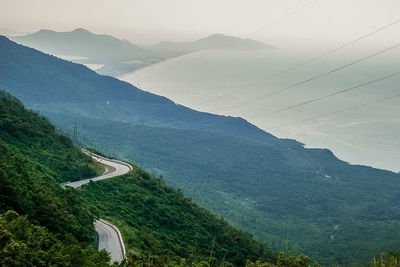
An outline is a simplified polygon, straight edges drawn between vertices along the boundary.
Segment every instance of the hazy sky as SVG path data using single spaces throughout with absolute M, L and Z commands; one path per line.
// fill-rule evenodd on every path
M 215 33 L 221 33 L 239 36 L 245 36 L 255 31 L 298 8 L 314 1 L 311 0 L 83 0 L 0 0 L 0 28 L 9 28 L 20 31 L 32 32 L 44 28 L 62 31 L 68 31 L 78 27 L 82 27 L 97 33 L 107 33 L 139 43 L 146 43 L 164 40 L 191 40 Z M 303 41 L 347 40 L 385 24 L 400 18 L 400 0 L 318 0 L 314 4 L 291 16 L 269 27 L 263 29 L 249 37 L 276 45 L 285 44 L 287 39 L 296 39 Z M 398 35 L 388 33 L 375 36 L 377 40 L 383 39 L 398 38 Z

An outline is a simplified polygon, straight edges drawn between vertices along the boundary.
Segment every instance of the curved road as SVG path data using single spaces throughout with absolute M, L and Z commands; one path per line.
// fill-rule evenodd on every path
M 132 166 L 126 163 L 116 160 L 108 159 L 95 154 L 90 152 L 86 150 L 81 150 L 85 153 L 89 155 L 95 160 L 101 163 L 106 166 L 105 167 L 106 169 L 104 174 L 100 176 L 92 178 L 82 180 L 68 183 L 65 183 L 64 186 L 70 186 L 68 187 L 78 188 L 85 184 L 89 183 L 91 181 L 95 182 L 96 181 L 107 179 L 122 175 L 127 173 L 131 171 L 132 170 Z
M 98 235 L 98 250 L 104 249 L 109 253 L 111 258 L 111 262 L 115 261 L 120 262 L 126 257 L 125 252 L 126 253 L 122 237 L 117 227 L 106 221 L 101 219 L 94 221 L 95 229 Z M 105 166 L 105 172 L 101 176 L 63 184 L 63 186 L 67 186 L 75 188 L 78 188 L 85 184 L 89 183 L 91 181 L 98 181 L 111 178 L 125 174 L 129 172 L 133 169 L 131 165 L 117 160 L 114 160 L 99 156 L 84 149 L 81 150 L 90 156 L 95 160 L 101 163 Z
M 125 257 L 125 248 L 122 239 L 122 237 L 117 227 L 108 222 L 101 219 L 94 222 L 95 229 L 98 235 L 98 250 L 105 249 L 110 255 L 111 259 L 111 263 L 116 262 L 114 261 L 121 262 Z

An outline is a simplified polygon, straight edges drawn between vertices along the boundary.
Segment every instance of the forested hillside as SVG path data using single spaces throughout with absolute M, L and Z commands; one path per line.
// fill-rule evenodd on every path
M 0 252 L 0 261 L 3 266 L 47 266 L 51 265 L 76 266 L 92 266 L 106 264 L 109 260 L 107 254 L 96 252 L 92 246 L 95 236 L 94 228 L 92 222 L 95 217 L 88 212 L 91 208 L 83 200 L 82 195 L 79 191 L 68 188 L 62 189 L 59 183 L 67 177 L 83 177 L 96 174 L 88 165 L 93 161 L 73 146 L 70 139 L 56 134 L 53 126 L 44 118 L 31 111 L 26 111 L 21 104 L 4 92 L 0 92 L 0 212 L 1 233 Z
M 351 165 L 336 158 L 331 151 L 323 149 L 307 149 L 299 142 L 274 137 L 242 119 L 201 113 L 176 104 L 165 98 L 145 92 L 129 84 L 110 77 L 101 76 L 80 65 L 64 61 L 16 44 L 5 38 L 0 38 L 0 88 L 4 88 L 19 98 L 29 107 L 38 110 L 67 133 L 77 123 L 81 143 L 98 149 L 109 155 L 130 161 L 157 175 L 163 175 L 166 184 L 182 189 L 183 193 L 201 205 L 224 217 L 235 226 L 253 234 L 255 238 L 281 251 L 288 245 L 288 249 L 306 254 L 325 264 L 334 263 L 345 264 L 369 261 L 371 255 L 377 255 L 382 251 L 400 248 L 399 240 L 392 237 L 400 235 L 399 221 L 400 213 L 400 174 L 362 166 Z
M 175 190 L 166 186 L 161 178 L 156 179 L 136 166 L 133 172 L 117 179 L 112 179 L 87 185 L 82 188 L 83 193 L 88 202 L 97 207 L 102 217 L 107 216 L 117 225 L 122 232 L 129 253 L 136 254 L 155 255 L 177 261 L 182 258 L 197 262 L 206 259 L 212 255 L 218 265 L 228 261 L 236 266 L 245 266 L 246 259 L 255 261 L 259 259 L 270 262 L 276 262 L 275 253 L 258 243 L 248 234 L 234 228 L 222 219 L 218 219 L 208 211 L 197 206 L 179 190 Z
M 139 257 L 162 257 L 166 263 L 179 262 L 183 259 L 196 262 L 207 260 L 212 249 L 214 258 L 217 263 L 230 262 L 238 266 L 243 266 L 247 259 L 254 260 L 260 259 L 271 262 L 276 262 L 276 254 L 254 240 L 250 235 L 234 228 L 226 222 L 194 204 L 179 191 L 167 187 L 162 180 L 154 178 L 136 166 L 134 172 L 119 178 L 89 184 L 82 189 L 62 188 L 60 182 L 70 180 L 69 177 L 86 178 L 96 175 L 94 164 L 91 159 L 76 148 L 68 137 L 56 134 L 54 127 L 43 117 L 32 111 L 26 110 L 18 100 L 3 91 L 0 91 L 0 232 L 2 239 L 0 246 L 0 262 L 4 265 L 47 266 L 51 265 L 76 266 L 105 266 L 110 259 L 105 252 L 95 252 L 93 245 L 95 234 L 93 226 L 94 218 L 106 216 L 120 226 L 130 254 L 129 260 L 133 262 Z

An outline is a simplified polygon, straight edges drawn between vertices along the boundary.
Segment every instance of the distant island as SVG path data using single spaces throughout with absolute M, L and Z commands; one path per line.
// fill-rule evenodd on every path
M 99 34 L 95 34 L 85 29 L 79 28 L 69 32 L 59 32 L 43 29 L 35 33 L 21 36 L 10 36 L 11 39 L 16 42 L 62 58 L 77 63 L 84 64 L 101 74 L 109 75 L 115 77 L 164 60 L 169 58 L 205 50 L 244 51 L 256 51 L 273 49 L 273 46 L 258 41 L 219 34 L 215 34 L 205 38 L 190 42 L 179 43 L 166 41 L 151 45 L 138 46 L 126 40 L 116 38 L 110 35 Z
M 214 34 L 205 38 L 190 42 L 160 42 L 154 45 L 145 47 L 148 50 L 165 57 L 171 57 L 199 51 L 208 50 L 214 50 L 237 51 L 256 51 L 263 50 L 274 49 L 274 47 L 270 45 L 254 40 L 250 39 L 242 39 L 237 37 L 229 36 L 221 34 Z

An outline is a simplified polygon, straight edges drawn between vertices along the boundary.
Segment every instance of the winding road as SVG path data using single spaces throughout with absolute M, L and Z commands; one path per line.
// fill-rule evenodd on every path
M 115 261 L 120 262 L 126 257 L 126 253 L 122 237 L 118 228 L 105 220 L 99 219 L 94 222 L 95 229 L 98 235 L 98 250 L 104 249 L 109 253 L 111 258 L 111 262 Z M 77 188 L 92 181 L 94 182 L 119 176 L 127 173 L 133 170 L 132 166 L 124 162 L 103 157 L 90 152 L 88 150 L 82 149 L 83 152 L 90 156 L 95 160 L 101 163 L 105 166 L 105 172 L 100 176 L 96 177 L 73 182 L 69 182 L 62 185 L 63 187 L 67 186 Z
M 132 166 L 124 162 L 116 160 L 106 158 L 95 154 L 83 149 L 82 151 L 85 153 L 89 155 L 95 160 L 105 165 L 105 172 L 103 175 L 96 177 L 82 180 L 73 182 L 65 183 L 64 186 L 70 186 L 68 187 L 78 188 L 85 184 L 89 183 L 90 181 L 94 181 L 93 182 L 111 178 L 125 174 L 131 171 L 132 170 Z

